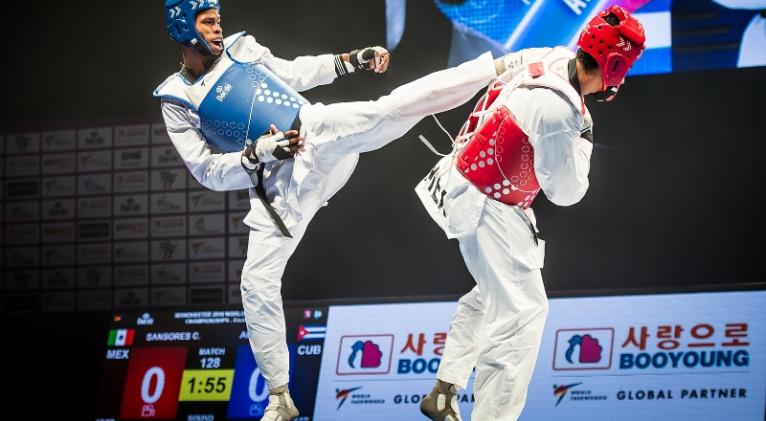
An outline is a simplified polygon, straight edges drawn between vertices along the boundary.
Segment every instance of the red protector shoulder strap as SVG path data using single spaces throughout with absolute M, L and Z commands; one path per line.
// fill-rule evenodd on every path
M 534 78 L 540 77 L 541 76 L 545 74 L 545 71 L 544 66 L 542 62 L 537 62 L 533 63 L 528 64 L 528 70 L 530 75 Z
M 505 86 L 504 82 L 496 81 L 488 87 L 487 91 L 479 100 L 470 114 L 467 120 L 461 128 L 458 134 L 457 141 L 460 142 L 471 135 L 476 129 L 482 119 L 481 118 L 483 112 L 490 108 Z

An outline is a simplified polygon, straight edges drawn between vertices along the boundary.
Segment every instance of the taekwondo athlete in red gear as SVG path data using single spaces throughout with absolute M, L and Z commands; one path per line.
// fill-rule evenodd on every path
M 218 191 L 249 189 L 252 207 L 243 222 L 250 227 L 247 256 L 242 272 L 241 292 L 251 350 L 270 390 L 269 402 L 263 420 L 293 420 L 299 414 L 288 392 L 289 361 L 281 294 L 281 279 L 288 260 L 298 245 L 312 217 L 348 180 L 356 165 L 360 153 L 375 150 L 402 136 L 425 116 L 451 109 L 465 103 L 497 76 L 495 64 L 489 53 L 456 67 L 431 74 L 402 86 L 375 101 L 329 104 L 310 104 L 298 93 L 359 69 L 366 69 L 381 73 L 387 69 L 389 53 L 379 47 L 371 47 L 343 55 L 302 56 L 290 61 L 278 58 L 251 36 L 239 33 L 223 39 L 218 1 L 167 0 L 165 4 L 166 19 L 171 38 L 182 45 L 183 69 L 169 77 L 154 92 L 162 101 L 162 112 L 171 142 L 193 176 L 205 187 Z
M 553 204 L 568 206 L 579 202 L 587 191 L 592 147 L 592 119 L 582 96 L 591 94 L 600 100 L 612 100 L 633 63 L 639 58 L 644 48 L 645 34 L 640 23 L 619 6 L 613 6 L 597 15 L 588 23 L 578 39 L 578 54 L 562 47 L 527 49 L 502 57 L 498 80 L 492 82 L 457 136 L 453 153 L 442 159 L 415 189 L 423 204 L 448 237 L 458 239 L 465 262 L 477 285 L 459 300 L 450 328 L 434 389 L 421 403 L 421 411 L 432 420 L 457 421 L 461 419 L 456 397 L 457 388 L 465 389 L 471 372 L 475 368 L 473 420 L 515 420 L 521 415 L 539 348 L 548 309 L 548 303 L 541 275 L 545 243 L 539 235 L 531 206 L 541 189 Z

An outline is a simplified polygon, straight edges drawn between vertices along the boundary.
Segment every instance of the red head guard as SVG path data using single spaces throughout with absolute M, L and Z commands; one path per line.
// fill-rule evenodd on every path
M 580 34 L 577 44 L 581 49 L 593 57 L 601 69 L 602 83 L 602 91 L 610 87 L 619 87 L 634 62 L 639 58 L 645 47 L 645 33 L 642 24 L 621 7 L 615 5 L 601 12 L 588 23 Z M 605 19 L 609 14 L 616 17 L 618 22 L 615 26 L 611 25 Z

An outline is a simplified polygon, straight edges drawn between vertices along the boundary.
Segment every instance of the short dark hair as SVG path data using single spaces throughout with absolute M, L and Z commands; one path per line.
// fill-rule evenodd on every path
M 614 13 L 610 13 L 603 18 L 606 22 L 612 26 L 617 26 L 619 23 L 619 19 Z
M 580 48 L 577 52 L 576 56 L 577 60 L 581 63 L 586 73 L 590 73 L 599 67 L 597 61 L 589 54 L 584 51 Z M 610 13 L 603 18 L 609 25 L 614 26 L 619 25 L 619 19 L 614 13 Z
M 579 48 L 576 54 L 576 58 L 582 65 L 583 69 L 586 73 L 590 73 L 594 71 L 599 68 L 597 61 L 589 54 L 580 48 Z

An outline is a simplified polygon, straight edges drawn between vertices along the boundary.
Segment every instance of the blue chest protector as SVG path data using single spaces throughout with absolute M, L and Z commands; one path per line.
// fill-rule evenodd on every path
M 292 88 L 261 64 L 232 62 L 203 99 L 198 108 L 201 130 L 207 142 L 224 152 L 241 151 L 247 138 L 254 140 L 268 130 L 272 123 L 281 131 L 290 129 L 297 117 L 300 107 L 308 102 Z

